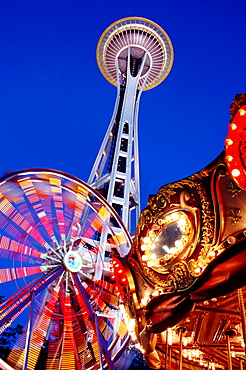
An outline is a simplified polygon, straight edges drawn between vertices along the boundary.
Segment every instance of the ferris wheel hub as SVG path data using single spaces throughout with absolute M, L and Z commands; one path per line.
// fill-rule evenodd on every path
M 75 251 L 70 251 L 66 253 L 63 260 L 64 265 L 67 270 L 71 272 L 76 272 L 80 271 L 83 265 L 82 259 L 79 253 Z

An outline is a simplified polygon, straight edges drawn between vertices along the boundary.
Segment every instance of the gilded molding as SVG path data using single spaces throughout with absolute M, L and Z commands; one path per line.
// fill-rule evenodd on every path
M 211 258 L 207 259 L 213 239 L 214 221 L 214 214 L 210 199 L 208 197 L 204 187 L 199 179 L 209 176 L 209 171 L 203 170 L 198 173 L 186 179 L 161 187 L 157 194 L 149 196 L 148 207 L 142 211 L 137 230 L 133 250 L 136 255 L 141 267 L 142 278 L 163 288 L 161 293 L 166 294 L 188 289 L 195 281 L 197 277 L 201 274 Z M 163 228 L 162 224 L 166 222 L 164 220 L 166 215 L 177 212 L 193 214 L 193 233 L 196 234 L 192 240 L 186 240 L 192 245 L 187 249 L 187 253 L 177 261 L 169 261 L 167 257 L 160 260 L 165 267 L 165 261 L 167 267 L 160 271 L 148 266 L 146 261 L 142 261 L 142 255 L 141 246 L 144 242 L 143 239 L 147 236 L 154 240 Z M 200 209 L 186 205 L 191 193 L 195 188 L 200 199 Z M 195 261 L 191 260 L 188 264 L 186 261 L 193 251 L 197 244 L 199 237 L 201 249 Z M 174 199 L 177 194 L 178 189 L 184 189 L 179 195 L 179 199 Z M 200 261 L 202 261 L 202 267 L 198 272 L 197 265 L 201 266 Z

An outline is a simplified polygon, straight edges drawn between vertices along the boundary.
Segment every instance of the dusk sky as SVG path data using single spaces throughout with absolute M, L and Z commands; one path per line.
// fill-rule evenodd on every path
M 246 92 L 246 0 L 188 0 L 130 1 L 34 0 L 2 0 L 0 4 L 0 94 L 1 149 L 0 173 L 31 168 L 46 168 L 60 170 L 86 181 L 111 118 L 116 98 L 116 88 L 103 77 L 98 68 L 95 54 L 98 40 L 105 28 L 118 19 L 131 16 L 145 17 L 159 24 L 168 33 L 174 48 L 174 65 L 166 80 L 153 89 L 143 92 L 140 103 L 139 129 L 141 195 L 142 208 L 146 205 L 148 194 L 157 192 L 160 186 L 187 176 L 197 171 L 210 162 L 223 150 L 229 119 L 229 107 L 236 93 Z

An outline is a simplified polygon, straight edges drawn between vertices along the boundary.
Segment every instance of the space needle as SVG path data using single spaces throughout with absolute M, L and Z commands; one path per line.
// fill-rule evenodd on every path
M 167 76 L 171 69 L 173 61 L 173 47 L 167 34 L 159 25 L 147 19 L 139 17 L 128 17 L 119 20 L 110 25 L 103 33 L 98 42 L 96 55 L 99 68 L 105 78 L 111 83 L 117 87 L 117 95 L 113 115 L 89 177 L 88 184 L 97 189 L 119 214 L 131 235 L 135 229 L 140 213 L 139 153 L 138 146 L 138 116 L 140 96 L 143 90 L 148 90 L 160 84 Z

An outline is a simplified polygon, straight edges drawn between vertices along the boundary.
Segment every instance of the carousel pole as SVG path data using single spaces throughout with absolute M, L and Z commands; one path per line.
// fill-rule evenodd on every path
M 232 361 L 231 354 L 230 337 L 234 334 L 235 334 L 234 330 L 229 329 L 225 331 L 225 334 L 227 338 L 227 350 L 228 366 L 228 370 L 232 370 Z
M 241 287 L 239 290 L 238 288 L 238 298 L 241 315 L 242 331 L 242 333 L 244 342 L 246 345 L 246 325 L 245 308 L 243 296 L 243 291 Z M 246 354 L 246 349 L 244 346 L 245 356 Z
M 243 370 L 243 360 L 244 359 L 240 358 L 240 363 L 239 361 L 240 366 L 240 370 Z
M 237 360 L 239 360 L 239 369 L 242 370 L 243 370 L 243 364 L 244 358 L 239 356 L 238 355 Z
M 179 370 L 182 370 L 182 353 L 183 343 L 182 341 L 183 337 L 183 333 L 187 330 L 183 327 L 179 327 L 178 329 L 179 337 Z
M 169 354 L 168 369 L 171 369 L 172 365 L 172 362 L 171 364 L 172 360 L 172 349 L 170 345 Z
M 168 359 L 168 330 L 166 330 L 166 341 L 165 356 L 165 364 L 164 369 L 166 370 L 168 369 L 167 365 Z

